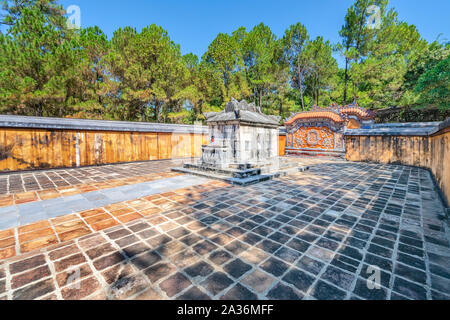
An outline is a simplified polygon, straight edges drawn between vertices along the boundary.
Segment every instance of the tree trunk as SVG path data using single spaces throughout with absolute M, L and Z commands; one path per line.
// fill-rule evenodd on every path
M 305 111 L 304 100 L 302 85 L 303 77 L 302 78 L 302 73 L 299 65 L 298 67 L 298 77 L 299 85 L 300 97 L 302 109 L 302 111 Z M 298 64 L 300 64 L 300 61 L 298 61 Z
M 357 35 L 356 40 L 355 48 L 358 55 L 355 59 L 355 62 L 358 63 L 362 54 L 360 51 L 362 44 L 361 45 L 362 40 L 362 36 L 363 30 L 365 23 L 365 15 L 368 7 L 366 6 L 363 11 L 359 22 L 359 26 Z M 357 84 L 356 86 L 354 82 L 353 84 L 353 101 L 357 100 L 356 99 L 356 92 Z
M 159 122 L 159 101 L 156 100 L 155 103 L 155 121 L 158 122 Z
M 356 44 L 355 48 L 358 53 L 359 53 L 361 43 L 362 39 L 361 40 L 362 35 L 362 31 L 365 24 L 365 15 L 367 10 L 367 6 L 365 6 L 363 11 L 359 22 L 359 26 L 356 40 Z M 355 60 L 358 61 L 358 58 Z
M 283 108 L 283 106 L 282 101 L 278 101 L 280 102 L 279 109 L 279 116 L 283 117 L 281 118 L 284 119 Z
M 319 100 L 320 92 L 320 88 L 318 85 L 317 92 L 317 97 L 316 104 L 319 105 Z
M 347 94 L 348 78 L 348 58 L 346 57 L 345 71 L 344 84 L 344 99 L 343 104 L 346 104 L 347 98 Z
M 42 102 L 39 102 L 37 106 L 38 107 L 37 110 L 37 115 L 38 117 L 42 117 L 43 113 L 43 107 Z
M 161 101 L 157 101 L 157 122 L 160 123 L 162 122 L 161 115 L 162 106 L 163 102 Z
M 140 105 L 139 109 L 140 107 L 141 121 L 144 122 L 145 122 L 146 118 L 145 120 L 145 110 L 144 105 L 140 104 Z
M 319 106 L 319 89 L 320 91 L 319 85 L 319 81 L 316 75 L 314 78 L 314 90 L 313 88 L 314 96 L 314 101 L 316 106 Z
M 199 100 L 201 101 L 198 101 L 198 115 L 202 115 L 203 113 L 202 108 L 203 104 L 203 100 Z
M 302 85 L 302 81 L 303 81 L 301 73 L 299 73 L 299 86 L 301 98 L 302 111 L 305 111 L 304 98 Z
M 229 93 L 229 89 L 228 87 L 229 83 L 226 72 L 223 72 L 224 81 L 224 85 L 226 90 L 226 95 L 228 99 Z
M 100 106 L 103 106 L 103 101 L 102 96 L 100 93 L 99 95 L 100 85 L 99 81 L 100 77 L 100 72 L 97 68 L 96 74 L 96 78 L 94 86 L 95 90 L 95 94 L 96 94 L 98 98 L 98 102 Z M 101 114 L 104 114 L 103 109 L 101 109 Z
M 259 107 L 263 106 L 262 105 L 262 89 L 260 89 L 259 92 Z

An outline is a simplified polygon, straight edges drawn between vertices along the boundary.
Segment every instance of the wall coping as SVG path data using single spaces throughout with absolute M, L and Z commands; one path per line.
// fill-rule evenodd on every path
M 150 132 L 173 133 L 197 133 L 208 134 L 208 127 L 180 124 L 169 124 L 145 122 L 135 122 L 104 120 L 90 120 L 84 119 L 40 117 L 5 115 L 0 115 L 0 128 L 7 128 L 42 129 L 57 130 L 84 130 L 91 131 Z M 349 136 L 427 136 L 435 134 L 445 129 L 450 128 L 450 118 L 442 122 L 393 123 L 379 124 L 372 124 L 366 129 L 345 129 L 344 134 Z M 286 135 L 286 131 L 285 127 L 279 127 L 279 135 Z
M 439 131 L 443 130 L 449 128 L 450 128 L 450 117 L 448 118 L 444 121 L 440 123 L 439 128 L 438 132 Z
M 442 122 L 428 122 L 406 123 L 397 123 L 375 124 L 370 125 L 367 129 L 346 129 L 343 133 L 347 136 L 429 136 L 437 133 L 445 129 L 450 127 L 450 118 L 449 118 Z
M 208 134 L 208 126 L 199 126 L 179 124 L 167 124 L 144 122 L 131 122 L 121 121 L 99 120 L 76 119 L 70 118 L 54 118 L 40 117 L 24 116 L 0 115 L 0 127 L 5 128 L 47 129 L 54 130 L 77 130 L 100 131 L 122 131 L 142 132 L 183 133 L 199 133 Z
M 283 126 L 284 127 L 279 127 L 278 129 L 279 131 L 279 135 L 282 135 L 286 136 L 287 134 L 286 128 Z
M 169 124 L 145 122 L 131 122 L 123 121 L 101 120 L 96 120 L 65 118 L 38 117 L 28 116 L 0 115 L 0 128 L 44 129 L 55 130 L 77 130 L 100 131 L 142 132 L 183 133 L 197 133 L 208 134 L 208 126 L 200 126 L 180 124 Z M 279 135 L 286 135 L 285 127 L 279 127 Z

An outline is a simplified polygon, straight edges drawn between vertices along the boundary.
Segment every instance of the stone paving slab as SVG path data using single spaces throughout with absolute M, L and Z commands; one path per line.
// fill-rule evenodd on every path
M 204 178 L 195 178 L 191 176 L 185 175 L 170 178 L 124 186 L 89 192 L 78 195 L 69 196 L 35 202 L 0 208 L 0 230 L 22 226 L 36 222 L 82 211 L 106 206 L 114 203 L 126 201 L 148 196 L 154 194 L 166 192 L 168 191 L 206 183 L 208 180 Z
M 169 172 L 172 167 L 182 164 L 186 160 L 165 160 L 163 161 L 153 161 L 130 163 L 74 168 L 61 169 L 41 170 L 7 173 L 0 173 L 0 195 L 8 195 L 24 193 L 23 197 L 26 199 L 30 198 L 33 193 L 36 197 L 42 194 L 45 198 L 46 193 L 36 191 L 51 190 L 58 190 L 63 191 L 69 189 L 74 186 L 82 185 L 86 186 L 107 183 L 116 180 L 128 179 L 131 177 L 140 177 L 155 173 Z
M 67 187 L 63 187 L 55 189 L 49 189 L 33 192 L 16 193 L 14 194 L 0 196 L 0 209 L 4 207 L 9 207 L 14 205 L 29 204 L 33 202 L 62 198 L 83 194 L 95 191 L 100 191 L 113 188 L 125 186 L 131 186 L 140 183 L 153 181 L 181 175 L 176 173 L 171 172 L 163 173 L 155 173 L 143 176 L 120 179 L 109 180 L 108 182 L 97 183 L 93 184 L 84 184 Z
M 33 223 L 22 225 L 18 224 L 13 228 L 4 230 L 0 229 L 0 260 L 24 253 L 43 248 L 56 243 L 65 241 L 119 224 L 124 223 L 156 213 L 199 197 L 201 192 L 225 185 L 224 183 L 187 176 L 176 177 L 144 184 L 137 184 L 133 188 L 139 188 L 142 198 L 136 199 L 135 194 L 127 194 L 120 191 L 127 201 L 120 202 L 119 197 L 98 198 L 104 194 L 99 193 L 93 194 L 77 195 L 75 200 L 70 200 L 71 196 L 63 199 L 55 199 L 26 204 L 28 207 L 22 211 L 23 216 L 18 221 L 38 221 Z M 73 203 L 80 209 L 82 201 L 78 197 L 89 203 L 88 208 L 67 215 L 67 211 L 72 212 L 68 204 Z M 17 213 L 13 212 L 16 219 L 12 221 L 17 223 Z M 84 196 L 93 200 L 89 202 Z M 94 205 L 100 201 L 101 205 Z
M 0 299 L 325 299 L 450 299 L 450 254 L 448 222 L 428 171 L 407 166 L 328 161 L 309 166 L 311 171 L 246 187 L 218 185 L 214 188 L 186 188 L 183 193 L 169 192 L 160 199 L 152 199 L 154 204 L 164 204 L 170 196 L 173 205 L 135 220 L 108 228 L 0 262 Z M 381 274 L 379 289 L 369 289 L 366 282 L 375 266 Z M 86 218 L 95 218 L 103 213 L 86 212 Z M 137 207 L 136 212 L 143 212 L 147 209 Z
M 27 203 L 64 197 L 122 186 L 131 185 L 142 182 L 148 182 L 180 175 L 180 173 L 171 172 L 171 168 L 181 165 L 185 162 L 190 162 L 194 159 L 179 159 L 181 160 L 152 161 L 133 163 L 106 165 L 94 167 L 86 167 L 66 169 L 60 169 L 20 172 L 16 173 L 6 173 L 0 174 L 0 208 Z M 41 182 L 31 183 L 25 182 L 31 179 L 39 181 L 38 177 L 46 176 L 50 179 L 55 179 L 54 183 L 47 183 Z M 308 159 L 299 161 L 308 163 L 321 160 Z M 284 159 L 290 159 L 285 156 Z M 72 177 L 78 177 L 78 180 Z

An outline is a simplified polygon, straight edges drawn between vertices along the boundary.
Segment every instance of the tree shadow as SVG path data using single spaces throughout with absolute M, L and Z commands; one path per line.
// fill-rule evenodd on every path
M 316 261 L 329 258 L 320 255 L 331 254 L 328 263 L 343 267 L 348 259 L 357 266 L 363 263 L 364 251 L 370 244 L 369 240 L 375 231 L 378 223 L 387 221 L 381 212 L 387 205 L 387 200 L 376 196 L 384 191 L 390 180 L 398 180 L 404 167 L 397 165 L 384 165 L 369 163 L 357 163 L 322 159 L 319 163 L 311 163 L 308 171 L 275 179 L 244 187 L 231 185 L 213 180 L 207 184 L 185 188 L 165 197 L 170 205 L 163 211 L 126 224 L 127 229 L 144 221 L 160 233 L 155 236 L 141 241 L 149 246 L 136 253 L 126 248 L 119 252 L 128 258 L 125 263 L 141 271 L 120 275 L 109 287 L 117 291 L 126 289 L 135 295 L 139 290 L 153 289 L 162 279 L 166 280 L 164 273 L 180 276 L 167 283 L 165 290 L 175 296 L 181 291 L 191 288 L 191 284 L 182 284 L 185 279 L 192 282 L 196 288 L 211 275 L 192 277 L 186 273 L 186 268 L 193 264 L 203 261 L 213 266 L 215 272 L 223 272 L 223 265 L 214 265 L 209 256 L 214 251 L 225 251 L 255 268 L 265 261 L 258 256 L 261 252 L 272 258 L 276 257 L 292 269 L 299 258 L 306 255 Z M 294 262 L 286 252 L 296 248 L 289 242 L 295 239 L 303 246 Z M 167 224 L 175 222 L 174 228 L 164 232 L 160 224 L 152 224 L 158 218 L 165 218 Z M 390 221 L 392 229 L 386 231 L 397 237 L 399 222 Z M 200 243 L 210 243 L 212 248 L 201 250 Z M 178 252 L 175 244 L 182 244 L 183 248 Z M 159 245 L 154 241 L 158 236 L 161 241 Z M 126 299 L 133 296 L 125 294 Z M 252 251 L 255 247 L 261 251 Z M 147 277 L 144 282 L 140 277 Z M 197 259 L 192 259 L 192 253 Z

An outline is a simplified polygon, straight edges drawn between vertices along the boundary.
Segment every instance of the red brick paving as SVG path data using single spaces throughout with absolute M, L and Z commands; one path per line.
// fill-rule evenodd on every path
M 74 214 L 66 215 L 20 227 L 7 230 L 0 231 L 0 260 L 7 259 L 19 254 L 41 249 L 51 245 L 71 240 L 89 234 L 109 228 L 161 212 L 177 206 L 191 202 L 200 197 L 202 190 L 211 190 L 228 184 L 220 182 L 214 181 L 202 186 L 202 185 L 186 188 L 133 200 L 117 203 L 100 208 L 79 212 Z

